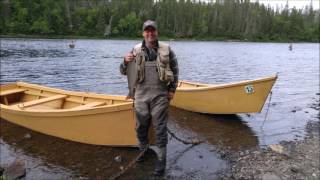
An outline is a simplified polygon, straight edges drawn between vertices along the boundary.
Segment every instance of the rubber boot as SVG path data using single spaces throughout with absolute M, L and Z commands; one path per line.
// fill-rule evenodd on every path
M 139 150 L 139 154 L 142 153 L 143 153 L 141 156 L 137 157 L 136 162 L 139 163 L 144 161 L 145 160 L 145 156 L 149 148 L 149 147 L 148 143 L 147 145 L 140 145 Z
M 166 147 L 161 147 L 163 148 L 159 148 L 159 152 L 157 154 L 157 160 L 155 164 L 155 168 L 154 173 L 155 176 L 163 176 L 165 172 L 166 166 Z

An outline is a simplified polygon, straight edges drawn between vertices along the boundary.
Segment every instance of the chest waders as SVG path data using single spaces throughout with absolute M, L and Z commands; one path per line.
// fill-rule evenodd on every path
M 168 90 L 167 86 L 164 82 L 160 81 L 159 76 L 157 70 L 157 66 L 156 61 L 145 61 L 145 76 L 143 82 L 136 85 L 135 94 L 135 110 L 137 122 L 136 130 L 141 147 L 148 144 L 148 127 L 152 121 L 156 136 L 156 144 L 158 147 L 162 147 L 166 146 L 167 142 L 167 130 L 168 110 L 169 102 L 167 94 Z
M 148 143 L 148 127 L 152 121 L 156 136 L 157 155 L 158 159 L 156 165 L 155 174 L 160 175 L 164 173 L 166 162 L 166 146 L 168 141 L 167 130 L 168 112 L 169 102 L 167 92 L 168 94 L 168 88 L 165 82 L 160 81 L 159 76 L 157 70 L 157 65 L 156 61 L 145 61 L 144 72 L 144 80 L 136 85 L 135 94 L 135 111 L 137 123 L 136 128 L 137 136 L 140 144 L 140 148 L 147 147 Z

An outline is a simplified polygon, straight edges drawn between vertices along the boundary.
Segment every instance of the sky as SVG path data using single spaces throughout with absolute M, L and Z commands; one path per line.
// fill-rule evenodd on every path
M 284 8 L 287 2 L 288 1 L 288 5 L 290 9 L 291 8 L 296 7 L 297 9 L 301 9 L 308 5 L 309 6 L 312 2 L 313 8 L 314 9 L 319 9 L 319 4 L 320 0 L 251 0 L 251 1 L 256 2 L 254 1 L 259 1 L 259 3 L 262 3 L 266 5 L 270 5 L 272 7 L 276 8 L 278 6 L 280 8 Z
M 320 0 L 251 0 L 249 1 L 253 2 L 257 2 L 262 3 L 266 5 L 270 5 L 271 7 L 276 8 L 278 6 L 280 8 L 284 8 L 287 2 L 288 1 L 288 4 L 289 8 L 297 7 L 295 8 L 300 9 L 301 9 L 308 5 L 309 7 L 312 2 L 313 8 L 314 9 L 319 9 L 320 4 Z M 201 0 L 199 1 L 210 2 L 210 0 L 209 0 Z

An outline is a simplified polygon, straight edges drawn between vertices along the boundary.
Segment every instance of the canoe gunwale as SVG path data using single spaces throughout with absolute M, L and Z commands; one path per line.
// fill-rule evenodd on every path
M 181 81 L 181 82 L 189 84 L 197 85 L 204 86 L 202 85 L 207 85 L 207 87 L 197 87 L 177 88 L 177 91 L 185 92 L 202 91 L 212 90 L 226 88 L 238 86 L 244 85 L 252 83 L 252 84 L 257 83 L 268 81 L 272 81 L 277 79 L 277 75 L 276 75 L 268 77 L 257 79 L 252 80 L 248 80 L 244 81 L 231 83 L 225 84 L 220 84 L 214 85 L 206 84 L 194 83 L 185 81 Z
M 84 115 L 88 115 L 106 113 L 121 112 L 119 111 L 133 110 L 133 105 L 132 101 L 127 103 L 110 105 L 94 107 L 89 108 L 80 110 L 64 109 L 41 110 L 35 109 L 29 109 L 23 110 L 25 109 L 20 109 L 17 107 L 12 107 L 1 104 L 0 103 L 0 107 L 1 111 L 6 112 L 4 111 L 23 115 L 33 116 L 50 117 L 54 116 L 58 117 L 63 116 L 71 116 Z
M 18 83 L 14 83 L 20 88 L 21 88 L 25 87 L 39 90 L 48 91 L 53 93 L 64 94 L 73 96 L 86 97 L 102 99 L 114 100 L 118 100 L 123 101 L 130 102 L 130 100 L 126 100 L 125 97 L 126 96 L 116 95 L 110 95 L 94 93 L 90 92 L 86 92 L 74 91 L 64 90 L 56 88 L 49 87 L 40 85 L 26 83 L 24 82 L 16 82 Z

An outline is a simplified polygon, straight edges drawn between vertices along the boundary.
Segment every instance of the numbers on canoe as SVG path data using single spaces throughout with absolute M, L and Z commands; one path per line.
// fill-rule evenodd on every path
M 255 92 L 254 90 L 254 86 L 252 85 L 246 85 L 248 86 L 244 86 L 246 87 L 244 88 L 246 93 L 249 94 L 251 94 Z

